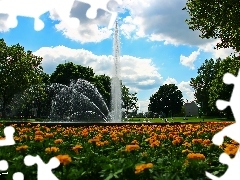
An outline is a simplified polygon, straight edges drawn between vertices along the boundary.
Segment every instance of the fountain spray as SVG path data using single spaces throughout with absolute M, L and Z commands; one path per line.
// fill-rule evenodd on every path
M 122 116 L 122 95 L 121 90 L 120 71 L 120 63 L 119 65 L 120 57 L 120 47 L 119 38 L 118 23 L 116 20 L 115 25 L 114 33 L 113 48 L 113 56 L 114 60 L 113 75 L 111 81 L 111 121 L 114 122 L 121 122 Z

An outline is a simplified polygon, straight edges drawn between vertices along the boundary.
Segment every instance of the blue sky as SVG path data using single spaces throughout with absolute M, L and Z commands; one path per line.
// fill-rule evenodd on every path
M 194 32 L 189 29 L 185 21 L 188 16 L 187 12 L 181 10 L 186 4 L 186 0 L 134 0 L 136 1 L 123 0 L 123 4 L 118 9 L 118 15 L 121 43 L 121 77 L 125 85 L 132 91 L 137 93 L 140 105 L 140 111 L 147 111 L 148 100 L 151 95 L 156 92 L 161 85 L 172 83 L 176 84 L 183 94 L 184 98 L 190 101 L 194 100 L 193 91 L 189 85 L 190 78 L 197 76 L 197 68 L 201 66 L 205 59 L 222 57 L 223 58 L 230 54 L 231 49 L 214 50 L 213 48 L 218 40 L 204 40 L 198 37 L 199 32 Z M 0 38 L 4 38 L 8 45 L 19 43 L 27 50 L 31 50 L 35 54 L 43 57 L 42 65 L 46 73 L 52 73 L 58 64 L 69 61 L 86 66 L 91 66 L 96 74 L 106 74 L 111 76 L 112 65 L 113 61 L 112 57 L 113 53 L 113 30 L 106 28 L 110 19 L 110 14 L 103 10 L 99 11 L 96 19 L 92 20 L 86 17 L 86 11 L 89 6 L 78 1 L 75 1 L 70 12 L 70 17 L 74 17 L 80 20 L 80 24 L 75 28 L 68 24 L 68 20 L 60 17 L 59 13 L 55 10 L 50 9 L 39 17 L 45 24 L 44 29 L 37 31 L 34 28 L 34 19 L 31 17 L 36 17 L 34 9 L 28 16 L 21 12 L 17 15 L 26 15 L 24 16 L 17 16 L 18 24 L 16 28 L 9 28 L 8 23 L 8 14 L 12 15 L 12 12 L 7 12 L 9 6 L 4 10 L 0 8 Z M 114 8 L 116 4 L 112 4 L 110 8 Z

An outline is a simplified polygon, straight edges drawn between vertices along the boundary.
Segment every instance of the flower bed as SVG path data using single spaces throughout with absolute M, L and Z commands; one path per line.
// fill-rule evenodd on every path
M 26 155 L 39 155 L 46 164 L 54 155 L 60 160 L 61 165 L 57 168 L 52 171 L 60 180 L 97 179 L 145 180 L 148 179 L 174 179 L 178 177 L 181 179 L 207 179 L 205 175 L 205 170 L 218 176 L 222 175 L 228 167 L 218 162 L 219 155 L 224 151 L 233 157 L 239 144 L 227 138 L 224 144 L 219 147 L 211 143 L 212 136 L 230 123 L 207 123 L 195 124 L 163 125 L 137 125 L 107 126 L 96 126 L 98 125 L 79 127 L 61 127 L 61 125 L 50 127 L 37 125 L 33 127 L 31 123 L 19 126 L 13 125 L 15 129 L 14 137 L 16 144 L 12 146 L 0 147 L 0 160 L 4 159 L 8 161 L 9 165 L 8 174 L 4 177 L 12 177 L 14 172 L 22 172 L 26 180 L 30 179 L 32 180 L 37 179 L 37 165 L 28 167 L 23 164 L 23 160 Z M 0 126 L 1 137 L 3 140 L 3 133 L 4 125 Z M 2 175 L 1 179 L 5 176 Z

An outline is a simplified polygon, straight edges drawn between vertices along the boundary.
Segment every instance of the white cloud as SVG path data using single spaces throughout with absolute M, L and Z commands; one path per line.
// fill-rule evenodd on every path
M 193 70 L 194 68 L 195 70 L 194 63 L 195 62 L 197 58 L 200 53 L 200 49 L 196 50 L 198 51 L 193 51 L 188 57 L 181 54 L 180 57 L 180 63 L 183 65 L 188 67 Z
M 166 84 L 175 84 L 176 86 L 177 82 L 174 78 L 172 78 L 168 77 L 163 83 L 163 85 Z
M 215 40 L 215 41 L 207 43 L 204 45 L 199 46 L 200 49 L 204 52 L 211 53 L 213 57 L 211 57 L 216 59 L 219 58 L 219 57 L 223 59 L 230 55 L 230 54 L 235 52 L 234 51 L 232 48 L 227 48 L 217 49 L 219 50 L 215 49 L 214 48 L 219 41 L 217 40 Z
M 125 17 L 121 26 L 122 34 L 129 38 L 146 38 L 150 41 L 157 42 L 162 42 L 166 45 L 169 44 L 177 46 L 179 45 L 196 46 L 204 52 L 211 53 L 212 58 L 217 58 L 219 57 L 224 58 L 233 52 L 232 48 L 226 49 L 215 50 L 213 47 L 219 42 L 219 39 L 203 39 L 198 36 L 201 34 L 199 31 L 194 31 L 190 30 L 185 20 L 189 18 L 188 12 L 181 9 L 186 6 L 186 0 L 138 0 L 134 1 L 124 0 L 124 6 L 129 12 L 130 16 Z M 182 56 L 184 64 L 192 69 L 194 68 L 193 64 L 191 59 L 184 56 Z M 198 54 L 198 51 L 191 55 L 194 56 L 194 54 Z
M 123 34 L 128 36 L 130 35 L 134 38 L 139 37 L 137 38 L 146 37 L 151 41 L 162 41 L 166 44 L 180 45 L 199 45 L 204 44 L 212 40 L 208 40 L 199 38 L 199 32 L 190 30 L 188 26 L 185 21 L 188 17 L 188 13 L 182 10 L 186 3 L 186 0 L 146 0 L 142 0 L 134 1 L 124 0 L 124 7 L 129 10 L 130 16 L 126 17 L 123 21 L 121 28 L 123 30 Z M 132 33 L 126 33 L 130 31 Z M 131 29 L 128 27 L 132 27 Z
M 148 110 L 149 100 L 140 100 L 136 103 L 139 103 L 137 104 L 141 106 L 140 107 L 138 111 L 139 113 L 142 112 L 148 112 Z
M 180 90 L 182 91 L 184 100 L 193 101 L 195 100 L 194 95 L 194 91 L 190 85 L 190 81 L 183 81 L 179 83 L 178 86 L 179 90 Z
M 46 73 L 52 73 L 55 69 L 58 64 L 62 64 L 66 61 L 70 61 L 76 64 L 79 64 L 83 66 L 88 66 L 92 68 L 96 74 L 105 74 L 111 77 L 113 64 L 113 57 L 104 55 L 96 55 L 91 52 L 87 50 L 81 49 L 73 49 L 63 46 L 58 46 L 54 47 L 43 47 L 33 53 L 43 58 L 42 65 Z M 159 82 L 160 82 L 162 78 L 157 69 L 153 63 L 151 59 L 143 59 L 131 56 L 124 55 L 120 58 L 121 74 L 121 78 L 126 86 L 130 88 L 131 91 L 135 91 L 147 89 L 151 89 L 159 86 Z

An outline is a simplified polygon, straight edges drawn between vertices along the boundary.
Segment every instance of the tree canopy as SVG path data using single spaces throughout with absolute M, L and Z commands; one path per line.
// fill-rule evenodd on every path
M 3 118 L 6 115 L 7 107 L 16 93 L 22 92 L 28 88 L 32 85 L 40 84 L 41 80 L 41 75 L 43 70 L 40 64 L 43 58 L 33 55 L 31 51 L 25 51 L 23 47 L 19 44 L 14 45 L 10 46 L 7 46 L 4 40 L 0 38 L 0 96 L 0 102 L 2 102 L 2 114 Z
M 80 78 L 88 81 L 91 82 L 93 81 L 94 75 L 93 69 L 89 67 L 85 67 L 80 65 L 77 65 L 71 62 L 66 62 L 68 63 L 60 64 L 56 67 L 56 70 L 51 74 L 50 81 L 52 83 L 58 83 L 66 85 L 69 85 L 71 81 L 71 80 L 75 80 L 75 81 Z
M 221 115 L 221 113 L 216 107 L 216 103 L 215 105 L 217 99 L 222 99 L 227 101 L 230 99 L 233 88 L 233 85 L 228 85 L 223 82 L 223 78 L 224 74 L 228 72 L 231 73 L 236 76 L 240 67 L 240 62 L 234 57 L 228 57 L 224 59 L 219 58 L 215 60 L 211 59 L 210 60 L 206 60 L 198 70 L 198 74 L 195 78 L 191 78 L 190 84 L 194 90 L 195 92 L 194 96 L 198 104 L 202 106 L 203 113 L 207 115 Z M 228 108 L 221 112 L 223 113 L 225 113 L 228 118 L 232 113 L 230 108 Z
M 122 95 L 123 107 L 125 110 L 126 115 L 128 115 L 128 114 L 131 109 L 132 112 L 135 111 L 135 113 L 138 109 L 139 108 L 137 104 L 138 98 L 136 97 L 137 93 L 136 92 L 134 93 L 130 93 L 130 92 L 129 88 L 124 85 L 122 85 Z
M 157 92 L 150 97 L 150 102 L 148 108 L 148 110 L 154 113 L 158 113 L 158 114 L 162 112 L 168 117 L 169 113 L 173 114 L 171 115 L 180 113 L 183 105 L 183 97 L 182 93 L 175 84 L 166 84 L 162 86 L 161 85 Z
M 216 44 L 216 48 L 227 48 L 231 47 L 238 52 L 240 51 L 240 13 L 239 9 L 240 5 L 240 1 L 238 0 L 187 0 L 186 7 L 182 9 L 185 10 L 190 14 L 190 18 L 186 20 L 187 24 L 188 24 L 190 29 L 194 30 L 199 30 L 201 33 L 200 37 L 210 39 L 208 38 L 212 38 L 217 39 L 218 38 L 222 41 Z

